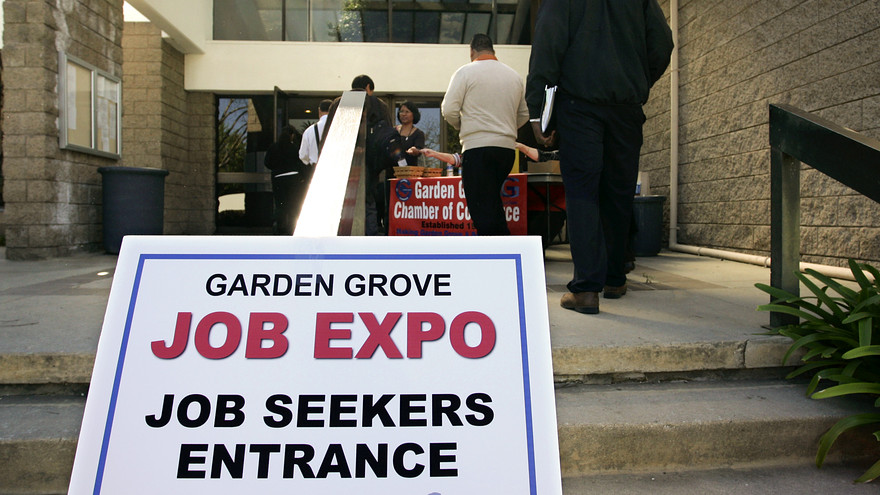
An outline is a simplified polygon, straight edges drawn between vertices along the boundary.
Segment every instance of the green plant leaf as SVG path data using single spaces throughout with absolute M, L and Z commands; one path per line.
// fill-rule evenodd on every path
M 805 365 L 799 367 L 795 370 L 786 375 L 785 379 L 791 379 L 801 375 L 807 372 L 817 369 L 840 365 L 841 361 L 830 360 L 826 361 L 818 361 L 809 363 Z
M 880 474 L 880 460 L 874 464 L 863 474 L 854 481 L 857 483 L 863 483 L 872 481 L 876 479 Z
M 859 321 L 858 329 L 859 335 L 859 342 L 860 346 L 870 346 L 872 342 L 873 330 L 873 318 L 866 318 Z
M 756 283 L 755 287 L 771 295 L 772 299 L 771 303 L 780 303 L 801 305 L 810 309 L 811 310 L 818 309 L 818 306 L 808 302 L 813 298 L 806 296 L 801 296 L 793 294 L 783 289 L 760 283 Z
M 802 361 L 807 362 L 818 356 L 827 359 L 831 358 L 838 350 L 837 348 L 832 346 L 821 345 L 813 347 L 802 357 Z
M 880 383 L 857 382 L 833 386 L 823 390 L 816 392 L 812 395 L 812 398 L 817 399 L 821 399 L 854 394 L 871 394 L 875 395 L 880 394 Z
M 877 269 L 872 266 L 866 264 L 862 267 L 871 274 L 874 280 L 874 285 L 878 291 L 880 289 L 880 273 Z
M 765 310 L 776 311 L 768 306 L 773 305 L 780 305 L 793 308 L 799 307 L 816 315 L 821 319 L 831 321 L 838 321 L 840 317 L 836 317 L 830 313 L 822 309 L 820 305 L 814 304 L 806 297 L 802 298 L 792 296 L 787 299 L 775 299 L 768 305 L 762 305 L 758 306 L 757 310 Z
M 876 290 L 872 287 L 863 291 L 864 295 L 869 295 L 869 297 L 860 302 L 853 308 L 853 312 L 865 311 L 875 315 L 880 311 L 880 293 L 871 295 L 871 291 Z
M 844 371 L 844 373 L 833 374 L 823 377 L 827 379 L 839 383 L 837 384 L 858 383 L 864 383 L 861 379 L 855 378 L 850 375 L 847 375 Z
M 853 327 L 848 326 L 836 327 L 825 323 L 809 322 L 801 322 L 795 327 L 786 328 L 779 332 L 781 335 L 790 336 L 794 340 L 810 334 L 819 333 L 823 335 L 842 337 L 851 339 L 857 342 L 857 334 Z
M 792 340 L 797 340 L 804 336 L 808 334 L 808 332 L 804 332 L 802 327 L 783 327 L 779 329 L 775 332 L 782 336 L 787 337 Z
M 802 283 L 812 292 L 816 295 L 817 299 L 826 305 L 833 312 L 835 317 L 834 320 L 837 321 L 841 320 L 845 317 L 844 312 L 838 305 L 831 296 L 827 295 L 826 288 L 821 289 L 804 275 L 800 277 Z M 831 319 L 829 314 L 828 316 L 826 312 L 827 317 L 823 315 L 823 319 L 827 320 Z
M 837 281 L 816 271 L 811 269 L 804 270 L 815 278 L 834 290 L 846 299 L 846 300 L 853 301 L 857 298 L 857 292 L 841 284 Z
M 853 274 L 856 281 L 862 289 L 870 288 L 872 285 L 865 275 L 860 266 L 855 260 L 849 258 L 848 262 L 850 269 Z
M 793 301 L 800 299 L 800 297 L 793 294 L 780 288 L 773 287 L 769 285 L 761 283 L 756 283 L 755 287 L 762 291 L 767 293 L 777 300 L 784 301 L 788 302 Z
M 771 311 L 794 315 L 799 317 L 799 318 L 817 323 L 824 323 L 824 320 L 813 315 L 797 309 L 793 307 L 785 305 L 771 303 L 766 305 L 761 305 L 757 307 L 757 310 L 762 311 Z
M 845 343 L 848 347 L 853 348 L 859 347 L 857 341 L 852 337 L 828 333 L 813 333 L 804 336 L 795 341 L 791 346 L 796 349 L 809 344 L 813 344 L 819 342 L 828 341 Z
M 847 364 L 847 365 L 842 372 L 843 374 L 851 377 L 855 376 L 856 370 L 861 366 L 862 362 L 861 360 L 856 360 Z
M 867 318 L 872 318 L 876 316 L 880 316 L 880 314 L 868 311 L 859 311 L 855 310 L 840 323 L 849 324 L 863 320 Z
M 833 425 L 820 439 L 816 459 L 816 463 L 817 467 L 821 467 L 826 457 L 829 450 L 838 437 L 844 432 L 850 429 L 858 426 L 880 422 L 880 413 L 867 413 L 850 416 L 842 419 Z
M 861 346 L 846 352 L 841 356 L 845 359 L 855 359 L 867 356 L 880 356 L 880 345 L 872 345 L 870 346 Z
M 809 398 L 818 386 L 821 379 L 820 372 L 815 374 L 814 374 L 807 386 L 805 391 L 805 395 Z
M 836 367 L 832 368 L 828 368 L 817 372 L 812 378 L 807 387 L 806 392 L 806 396 L 811 396 L 820 383 L 820 380 L 825 379 L 832 375 L 841 373 L 841 368 Z

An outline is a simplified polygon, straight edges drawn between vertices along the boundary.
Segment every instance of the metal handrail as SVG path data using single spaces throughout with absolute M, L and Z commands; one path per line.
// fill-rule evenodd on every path
M 800 171 L 802 162 L 875 201 L 880 202 L 880 140 L 871 138 L 789 105 L 770 104 L 769 137 L 771 153 L 771 286 L 799 295 L 800 284 L 796 276 L 800 255 Z M 775 327 L 798 323 L 796 316 L 775 312 L 770 312 L 770 326 Z
M 337 107 L 310 184 L 293 235 L 299 237 L 315 237 L 364 235 L 364 199 L 365 195 L 364 148 L 366 128 L 364 109 L 366 93 L 362 91 L 349 91 L 344 93 Z

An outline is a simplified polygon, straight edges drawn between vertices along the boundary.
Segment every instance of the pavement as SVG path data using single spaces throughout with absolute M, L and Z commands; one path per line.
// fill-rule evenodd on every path
M 769 268 L 663 250 L 658 256 L 638 258 L 635 270 L 629 274 L 629 293 L 619 300 L 601 299 L 599 315 L 585 315 L 560 308 L 558 303 L 573 270 L 567 245 L 548 247 L 545 265 L 555 373 L 558 377 L 599 376 L 621 376 L 631 373 L 689 371 L 704 369 L 734 369 L 778 366 L 787 341 L 760 335 L 770 316 L 754 309 L 769 299 L 754 287 L 755 282 L 769 283 Z M 71 383 L 87 383 L 116 263 L 116 255 L 89 254 L 39 261 L 9 261 L 0 247 L 0 361 L 24 360 L 17 371 L 5 366 L 0 371 L 0 383 L 14 383 L 28 375 L 44 375 L 45 380 L 62 378 Z M 65 360 L 66 366 L 56 363 L 51 361 Z M 67 373 L 60 378 L 53 373 Z
M 585 315 L 560 308 L 559 301 L 573 270 L 567 245 L 555 245 L 545 251 L 545 267 L 555 375 L 558 381 L 593 379 L 638 379 L 653 373 L 693 372 L 703 370 L 740 370 L 778 367 L 788 344 L 787 339 L 762 335 L 770 314 L 756 311 L 758 305 L 768 302 L 768 297 L 753 286 L 756 282 L 769 283 L 769 268 L 663 250 L 658 256 L 637 258 L 635 270 L 629 274 L 629 292 L 623 299 L 600 299 L 600 315 Z M 0 247 L 0 379 L 0 383 L 88 383 L 116 263 L 116 255 L 89 254 L 39 261 L 9 261 Z

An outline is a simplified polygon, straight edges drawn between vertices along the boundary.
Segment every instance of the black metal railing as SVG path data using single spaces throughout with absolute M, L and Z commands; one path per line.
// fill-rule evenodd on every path
M 364 148 L 366 125 L 363 112 L 366 93 L 362 91 L 349 91 L 344 93 L 335 112 L 332 124 L 329 129 L 297 222 L 294 236 L 314 237 L 364 235 L 365 184 L 364 163 Z
M 783 289 L 794 294 L 799 294 L 799 281 L 795 274 L 799 270 L 800 252 L 800 173 L 802 162 L 875 201 L 880 202 L 880 141 L 863 135 L 791 106 L 770 104 L 769 137 L 771 149 L 771 286 Z M 797 323 L 797 317 L 777 312 L 770 312 L 770 326 L 775 327 Z

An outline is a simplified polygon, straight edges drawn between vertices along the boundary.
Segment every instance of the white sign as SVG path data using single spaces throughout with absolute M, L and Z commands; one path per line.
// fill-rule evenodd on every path
M 539 237 L 455 238 L 127 237 L 123 242 L 106 313 L 82 427 L 69 494 L 259 493 L 457 495 L 465 494 L 561 494 L 546 292 Z

